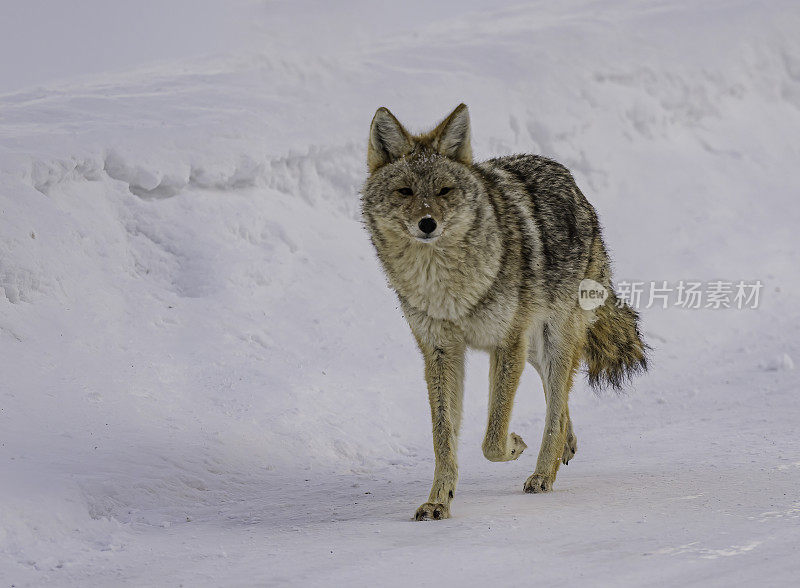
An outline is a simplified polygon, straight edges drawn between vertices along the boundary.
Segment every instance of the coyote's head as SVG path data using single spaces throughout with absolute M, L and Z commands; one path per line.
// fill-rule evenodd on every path
M 411 135 L 387 108 L 382 107 L 377 110 L 371 123 L 368 146 L 367 159 L 370 174 L 362 193 L 363 211 L 371 232 L 392 240 L 400 239 L 432 246 L 438 241 L 454 243 L 469 230 L 475 219 L 475 207 L 472 203 L 479 192 L 479 185 L 470 169 L 472 162 L 469 114 L 465 104 L 461 104 L 433 130 L 422 135 Z

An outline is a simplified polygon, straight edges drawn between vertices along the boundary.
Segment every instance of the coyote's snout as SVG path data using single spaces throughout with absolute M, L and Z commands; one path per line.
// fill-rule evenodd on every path
M 578 188 L 568 170 L 550 159 L 532 155 L 517 155 L 473 163 L 467 106 L 461 104 L 431 132 L 412 136 L 385 107 L 377 110 L 371 125 L 367 153 L 369 176 L 362 190 L 362 212 L 374 246 L 423 355 L 431 411 L 436 462 L 433 485 L 427 502 L 417 509 L 416 520 L 448 518 L 457 483 L 456 449 L 463 394 L 464 356 L 467 346 L 490 353 L 490 407 L 482 453 L 491 461 L 517 460 L 527 446 L 520 436 L 508 430 L 515 394 L 526 360 L 541 374 L 547 405 L 544 432 L 534 472 L 522 486 L 527 493 L 551 491 L 560 463 L 567 464 L 578 448 L 568 408 L 568 395 L 581 360 L 587 364 L 590 384 L 619 386 L 631 375 L 646 369 L 646 346 L 639 335 L 637 311 L 619 303 L 613 293 L 609 261 L 595 211 Z M 591 304 L 580 304 L 580 284 L 591 284 L 604 295 Z
M 429 215 L 425 215 L 417 224 L 417 226 L 414 231 L 416 238 L 424 242 L 431 242 L 440 236 L 442 231 L 440 225 L 438 225 L 434 218 Z

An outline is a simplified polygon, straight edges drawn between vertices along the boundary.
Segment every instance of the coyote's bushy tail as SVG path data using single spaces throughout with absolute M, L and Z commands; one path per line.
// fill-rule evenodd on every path
M 642 340 L 638 327 L 639 316 L 635 310 L 626 304 L 620 304 L 613 291 L 608 299 L 596 309 L 596 320 L 589 326 L 587 342 L 584 351 L 584 358 L 587 364 L 589 384 L 597 390 L 608 386 L 619 390 L 633 376 L 647 370 L 647 352 L 649 348 Z

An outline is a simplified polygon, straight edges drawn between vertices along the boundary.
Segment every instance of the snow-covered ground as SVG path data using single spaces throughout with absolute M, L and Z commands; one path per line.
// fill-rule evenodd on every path
M 800 8 L 795 1 L 592 1 L 516 4 L 462 2 L 150 2 L 133 4 L 86 2 L 81 10 L 22 0 L 4 2 L 0 110 L 0 578 L 2 586 L 523 585 L 791 585 L 800 577 L 800 397 L 795 366 L 800 359 L 800 258 L 795 227 L 800 224 Z M 359 221 L 357 192 L 365 175 L 365 137 L 374 109 L 384 104 L 416 130 L 432 124 L 462 100 L 470 104 L 477 157 L 535 151 L 567 163 L 601 216 L 619 280 L 763 282 L 757 309 L 643 308 L 645 334 L 654 348 L 652 369 L 626 395 L 595 395 L 579 381 L 570 402 L 580 449 L 549 495 L 523 495 L 521 486 L 534 467 L 544 408 L 540 384 L 532 368 L 524 374 L 512 426 L 532 448 L 515 463 L 488 464 L 479 451 L 486 412 L 488 361 L 482 354 L 470 355 L 461 448 L 461 484 L 450 521 L 412 523 L 413 510 L 427 497 L 433 468 L 429 418 L 420 358 Z

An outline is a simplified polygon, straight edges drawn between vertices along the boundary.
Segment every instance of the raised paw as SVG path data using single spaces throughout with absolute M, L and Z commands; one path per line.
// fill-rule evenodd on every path
M 527 446 L 521 437 L 515 433 L 512 432 L 509 436 L 510 453 L 512 461 L 516 459 L 523 453 Z
M 449 506 L 442 503 L 436 503 L 428 502 L 421 505 L 417 510 L 414 518 L 417 521 L 432 520 L 437 520 L 450 518 Z
M 565 445 L 563 452 L 562 459 L 562 463 L 567 466 L 569 462 L 575 455 L 577 450 L 577 439 L 573 433 L 569 433 L 566 440 Z
M 533 473 L 526 481 L 523 488 L 526 493 L 542 493 L 552 491 L 553 484 L 552 477 L 541 474 Z
M 491 446 L 484 442 L 483 450 L 484 456 L 490 461 L 497 462 L 517 460 L 527 447 L 527 445 L 520 436 L 512 432 L 507 437 L 505 448 L 499 448 L 495 446 Z

